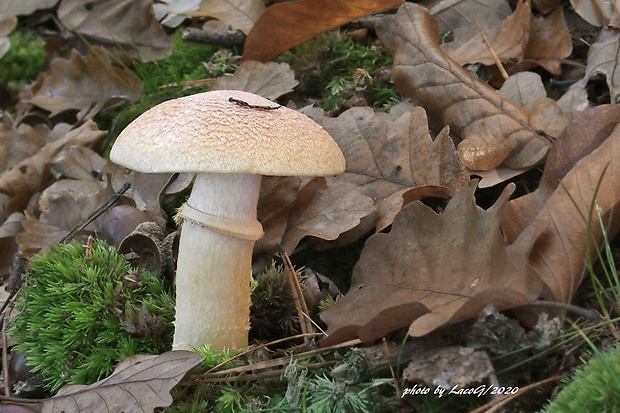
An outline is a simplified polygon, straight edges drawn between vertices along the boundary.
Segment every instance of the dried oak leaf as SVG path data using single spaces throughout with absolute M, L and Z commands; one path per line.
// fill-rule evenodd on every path
M 71 130 L 69 125 L 63 124 L 56 125 L 52 131 L 47 131 L 55 138 L 48 138 L 49 142 L 33 155 L 16 164 L 13 168 L 0 174 L 0 194 L 6 194 L 9 199 L 8 203 L 0 205 L 0 222 L 7 215 L 13 212 L 23 210 L 32 195 L 46 187 L 51 179 L 49 165 L 53 158 L 61 152 L 64 147 L 72 145 L 87 146 L 93 146 L 107 134 L 97 129 L 97 125 L 91 121 L 87 121 L 78 128 Z
M 0 12 L 0 58 L 9 50 L 10 46 L 10 41 L 7 36 L 10 34 L 17 25 L 17 18 L 13 15 Z
M 492 21 L 478 21 L 497 55 L 502 62 L 521 61 L 529 36 L 530 21 L 532 17 L 528 0 L 524 2 L 518 1 L 515 12 L 499 24 Z M 443 50 L 447 51 L 451 57 L 461 65 L 478 62 L 487 65 L 494 65 L 495 61 L 488 46 L 483 40 L 482 35 L 479 31 L 465 42 L 461 43 L 456 49 L 449 43 L 442 45 Z
M 620 101 L 620 49 L 618 46 L 620 43 L 620 29 L 603 29 L 598 35 L 596 40 L 589 49 L 585 77 L 576 85 L 584 88 L 589 80 L 593 77 L 600 74 L 605 76 L 610 95 L 610 101 L 613 103 Z
M 0 123 L 0 173 L 13 167 L 21 161 L 31 156 L 35 153 L 48 142 L 49 130 L 46 128 L 38 128 L 22 123 L 16 129 L 15 127 L 4 123 Z
M 28 15 L 32 14 L 35 10 L 42 9 L 51 8 L 55 6 L 58 0 L 3 0 L 0 4 L 0 12 L 17 15 Z
M 358 107 L 347 110 L 337 118 L 326 117 L 320 109 L 305 110 L 305 113 L 322 126 L 335 140 L 343 152 L 347 165 L 345 173 L 335 178 L 340 182 L 350 183 L 359 187 L 363 195 L 372 198 L 377 209 L 372 225 L 379 231 L 389 226 L 403 205 L 403 195 L 409 200 L 421 198 L 413 195 L 412 191 L 418 191 L 425 187 L 443 187 L 443 193 L 440 197 L 449 198 L 469 181 L 469 175 L 458 157 L 447 128 L 441 131 L 433 140 L 429 134 L 427 119 L 423 108 L 400 104 L 388 113 L 376 113 L 369 107 Z
M 569 29 L 565 19 L 562 7 L 558 7 L 554 11 L 547 15 L 536 17 L 531 19 L 529 30 L 530 30 L 529 40 L 526 45 L 522 62 L 512 67 L 511 70 L 513 73 L 528 68 L 534 64 L 539 65 L 551 73 L 557 75 L 561 74 L 562 69 L 561 66 L 562 61 L 572 53 L 572 41 Z
M 555 190 L 533 221 L 521 234 L 525 233 L 533 227 L 545 222 L 549 223 L 548 227 L 537 240 L 532 250 L 528 264 L 549 289 L 549 296 L 545 299 L 563 302 L 570 302 L 587 269 L 583 259 L 596 259 L 596 245 L 600 246 L 603 241 L 602 226 L 609 239 L 614 239 L 620 227 L 620 168 L 618 164 L 620 157 L 620 125 L 616 124 L 608 138 L 588 155 L 575 164 L 562 180 L 562 185 Z M 595 188 L 600 185 L 594 201 Z
M 550 145 L 528 122 L 528 113 L 510 102 L 503 99 L 489 86 L 473 78 L 456 62 L 442 51 L 437 43 L 439 37 L 437 21 L 425 10 L 416 4 L 408 3 L 401 7 L 396 15 L 384 18 L 377 26 L 377 34 L 394 55 L 392 78 L 398 90 L 413 99 L 415 103 L 425 108 L 432 126 L 449 125 L 451 132 L 457 135 L 461 141 L 458 145 L 459 156 L 467 167 L 473 170 L 487 170 L 501 166 L 523 170 L 539 163 L 545 155 Z
M 261 186 L 257 209 L 257 219 L 262 223 L 264 234 L 256 243 L 253 252 L 254 257 L 263 257 L 267 259 L 271 258 L 276 252 L 276 244 L 281 243 L 282 237 L 286 229 L 290 213 L 295 203 L 301 182 L 301 177 L 286 177 L 264 176 L 261 181 Z
M 590 24 L 601 27 L 610 26 L 616 28 L 620 28 L 620 6 L 617 1 L 611 0 L 570 0 L 571 3 L 579 15 Z
M 436 213 L 418 201 L 407 204 L 396 217 L 389 233 L 375 234 L 369 238 L 353 271 L 352 286 L 348 293 L 334 305 L 322 313 L 321 317 L 328 325 L 328 335 L 323 345 L 328 345 L 357 337 L 364 341 L 374 340 L 392 331 L 409 325 L 411 335 L 419 337 L 445 325 L 476 317 L 481 309 L 491 303 L 500 310 L 526 305 L 540 295 L 544 286 L 525 264 L 534 240 L 544 228 L 544 224 L 531 228 L 510 246 L 504 243 L 499 227 L 505 204 L 515 187 L 511 183 L 492 207 L 482 212 L 474 203 L 475 179 L 456 194 L 441 215 Z
M 0 225 L 0 279 L 8 279 L 9 271 L 13 263 L 13 257 L 17 251 L 17 244 L 15 240 L 16 235 L 23 231 L 21 222 L 26 218 L 22 213 L 17 212 L 10 215 L 5 222 Z
M 59 58 L 54 59 L 50 64 L 50 71 L 41 75 L 32 89 L 31 103 L 51 112 L 51 117 L 66 110 L 79 110 L 77 115 L 78 119 L 86 119 L 91 118 L 104 108 L 122 99 L 133 100 L 138 99 L 143 86 L 139 79 L 132 74 L 122 69 L 113 67 L 106 53 L 100 47 L 92 47 L 84 59 L 77 51 L 72 50 L 70 60 Z
M 68 385 L 64 387 L 53 397 L 45 402 L 41 413 L 81 412 L 100 413 L 122 412 L 127 413 L 152 413 L 156 408 L 169 406 L 173 401 L 170 391 L 183 377 L 188 371 L 203 361 L 204 357 L 189 351 L 172 351 L 157 355 L 137 355 L 126 358 L 118 364 L 111 376 L 88 386 L 82 385 Z
M 439 24 L 440 32 L 443 33 L 453 32 L 455 36 L 455 40 L 462 37 L 467 39 L 479 32 L 476 21 L 488 23 L 493 22 L 499 22 L 513 13 L 507 0 L 457 0 L 448 2 L 441 0 L 422 0 L 417 3 L 423 6 L 435 17 Z
M 304 236 L 312 236 L 326 240 L 334 240 L 341 234 L 358 225 L 361 219 L 374 211 L 374 201 L 369 197 L 363 194 L 358 186 L 354 184 L 340 181 L 336 178 L 330 177 L 326 178 L 320 177 L 312 180 L 301 188 L 289 217 L 286 231 L 283 235 L 281 245 L 290 254 Z
M 346 0 L 302 0 L 302 1 L 279 3 L 273 5 L 267 9 L 253 26 L 246 39 L 242 61 L 255 60 L 264 62 L 269 61 L 286 51 L 308 40 L 351 21 L 368 15 L 382 12 L 393 8 L 403 3 L 403 0 L 357 0 L 353 2 Z
M 152 0 L 92 0 L 85 5 L 84 0 L 62 0 L 58 8 L 57 14 L 62 23 L 71 30 L 78 32 L 90 44 L 102 45 L 109 49 L 117 56 L 129 55 L 132 59 L 138 59 L 144 62 L 163 59 L 171 53 L 174 44 L 155 17 Z
M 275 99 L 283 95 L 292 91 L 295 86 L 299 83 L 295 78 L 294 73 L 288 64 L 271 62 L 266 63 L 262 63 L 255 61 L 249 61 L 241 64 L 232 76 L 220 77 L 215 80 L 211 86 L 211 90 L 242 90 L 247 92 L 254 93 L 269 99 Z
M 240 30 L 246 34 L 248 34 L 256 22 L 264 12 L 266 8 L 263 0 L 203 0 L 200 4 L 199 10 L 186 13 L 194 17 L 203 17 L 208 16 L 216 18 L 232 28 Z
M 505 63 L 515 63 L 508 69 L 513 73 L 539 65 L 554 74 L 559 75 L 561 71 L 561 62 L 572 53 L 572 41 L 561 7 L 547 16 L 533 18 L 529 2 L 518 2 L 515 12 L 501 23 L 493 19 L 485 20 L 479 19 L 482 29 L 489 39 L 494 51 L 501 61 Z M 442 45 L 443 50 L 449 53 L 451 57 L 461 64 L 480 62 L 486 65 L 495 65 L 495 60 L 478 29 L 461 41 L 462 30 L 457 30 L 455 34 L 456 41 Z
M 564 133 L 557 138 L 554 146 L 550 149 L 543 174 L 537 189 L 530 193 L 508 202 L 501 227 L 507 242 L 512 242 L 536 217 L 569 171 L 582 159 L 602 144 L 620 122 L 620 107 L 613 105 L 602 105 L 576 115 L 569 124 Z

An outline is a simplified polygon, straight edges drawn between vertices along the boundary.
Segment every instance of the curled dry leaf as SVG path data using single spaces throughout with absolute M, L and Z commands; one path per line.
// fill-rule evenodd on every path
M 8 278 L 10 268 L 13 262 L 12 258 L 17 251 L 17 245 L 15 238 L 17 234 L 23 231 L 21 223 L 25 218 L 24 214 L 17 212 L 10 215 L 4 223 L 0 227 L 0 279 L 4 279 Z
M 490 303 L 500 310 L 525 305 L 540 295 L 543 285 L 528 268 L 526 261 L 534 240 L 544 228 L 544 224 L 530 229 L 515 243 L 506 246 L 498 229 L 505 204 L 515 187 L 510 184 L 491 208 L 481 212 L 475 204 L 473 195 L 476 185 L 475 179 L 456 194 L 441 215 L 436 213 L 418 201 L 407 204 L 396 217 L 389 234 L 375 234 L 369 238 L 353 271 L 352 286 L 348 293 L 334 305 L 322 313 L 321 317 L 328 325 L 327 345 L 358 337 L 364 341 L 373 340 L 397 329 L 410 325 L 410 333 L 414 336 L 422 336 L 440 327 L 474 317 Z
M 62 0 L 58 8 L 57 14 L 62 23 L 69 29 L 77 32 L 91 44 L 101 45 L 113 51 L 118 56 L 124 56 L 128 54 L 131 58 L 140 60 L 144 62 L 163 59 L 172 52 L 173 43 L 155 17 L 152 0 L 97 0 L 89 1 L 86 8 L 83 0 Z
M 17 18 L 13 15 L 0 12 L 0 58 L 9 50 L 10 46 L 10 42 L 7 36 L 13 31 L 17 24 Z
M 512 73 L 524 69 L 534 64 L 539 65 L 554 75 L 560 75 L 562 70 L 561 66 L 562 60 L 570 56 L 572 52 L 572 40 L 564 15 L 562 6 L 558 8 L 548 15 L 532 18 L 530 24 L 530 31 L 529 40 L 526 46 L 522 62 L 511 68 Z
M 334 240 L 341 234 L 357 226 L 361 219 L 374 211 L 374 201 L 369 197 L 363 194 L 357 185 L 340 181 L 336 178 L 325 178 L 319 177 L 312 180 L 299 191 L 295 204 L 290 214 L 287 229 L 282 238 L 282 246 L 285 251 L 290 254 L 304 236 L 312 236 L 327 240 Z
M 439 24 L 440 32 L 443 33 L 453 32 L 455 35 L 455 41 L 462 37 L 467 39 L 479 32 L 476 21 L 488 23 L 491 22 L 499 22 L 508 16 L 513 13 L 507 0 L 458 0 L 449 2 L 441 0 L 422 0 L 417 3 L 423 6 L 435 17 Z
M 3 0 L 0 4 L 0 12 L 16 15 L 28 15 L 32 14 L 36 10 L 41 9 L 52 8 L 57 4 L 59 0 Z
M 77 115 L 78 119 L 87 119 L 92 117 L 107 106 L 121 99 L 137 100 L 142 89 L 142 83 L 132 74 L 122 69 L 113 67 L 106 53 L 100 47 L 92 47 L 84 59 L 77 51 L 72 50 L 70 60 L 59 58 L 54 59 L 50 64 L 50 71 L 41 75 L 32 89 L 33 96 L 30 100 L 31 103 L 51 112 L 51 117 L 66 110 L 79 110 Z
M 566 175 L 579 161 L 601 145 L 609 136 L 620 121 L 620 107 L 613 105 L 602 105 L 575 116 L 566 129 L 556 140 L 555 144 L 549 152 L 544 171 L 538 187 L 535 191 L 510 201 L 507 205 L 502 225 L 502 231 L 507 242 L 513 242 L 521 232 L 526 227 L 534 220 Z
M 382 12 L 396 7 L 403 3 L 403 0 L 357 0 L 353 2 L 346 0 L 302 0 L 302 1 L 278 3 L 271 6 L 264 12 L 249 33 L 245 43 L 242 61 L 253 60 L 264 62 L 269 61 L 286 51 L 308 40 L 351 21 L 368 15 Z
M 502 63 L 521 60 L 529 37 L 529 29 L 531 17 L 530 7 L 528 1 L 524 2 L 518 1 L 515 12 L 500 24 L 496 24 L 493 22 L 478 21 L 497 55 Z M 467 41 L 463 43 L 456 49 L 451 48 L 449 55 L 461 65 L 478 62 L 487 65 L 494 65 L 495 61 L 488 46 L 483 40 L 482 34 L 479 31 Z M 444 45 L 449 47 L 451 43 Z
M 518 238 L 516 242 L 531 228 L 545 222 L 549 223 L 548 227 L 535 243 L 528 263 L 549 289 L 550 295 L 547 299 L 562 302 L 570 302 L 586 271 L 584 258 L 593 259 L 596 255 L 595 245 L 600 245 L 603 241 L 602 230 L 606 232 L 608 239 L 614 238 L 620 226 L 620 168 L 618 164 L 620 157 L 620 125 L 616 125 L 608 138 L 588 155 L 575 164 L 562 180 L 562 186 L 556 188 L 536 217 Z M 594 203 L 595 189 L 600 182 L 600 186 Z M 599 213 L 602 220 L 599 224 Z
M 188 15 L 196 17 L 203 17 L 207 16 L 215 18 L 230 26 L 234 29 L 240 30 L 246 34 L 248 34 L 256 22 L 264 12 L 266 8 L 263 0 L 203 0 L 200 4 L 199 10 L 187 13 Z
M 279 244 L 286 229 L 289 216 L 295 202 L 301 181 L 301 177 L 284 177 L 264 176 L 261 181 L 261 186 L 257 209 L 257 218 L 262 224 L 264 233 L 263 237 L 258 240 L 254 247 L 254 257 L 263 257 L 269 260 L 276 252 L 276 244 Z
M 288 64 L 271 62 L 266 63 L 262 63 L 255 61 L 249 61 L 241 64 L 232 76 L 220 77 L 214 81 L 210 90 L 242 90 L 247 92 L 254 93 L 269 99 L 275 99 L 287 93 L 291 92 L 298 83 L 292 70 Z
M 200 9 L 201 0 L 175 0 L 177 1 L 158 2 L 153 4 L 153 7 L 156 19 L 163 25 L 169 27 L 177 27 L 188 17 L 188 13 Z
M 449 198 L 469 181 L 469 175 L 459 159 L 446 127 L 434 140 L 430 136 L 424 108 L 400 104 L 388 113 L 376 113 L 368 107 L 362 107 L 349 109 L 337 118 L 325 117 L 320 109 L 304 111 L 329 132 L 343 152 L 347 165 L 345 173 L 337 177 L 337 181 L 350 183 L 358 186 L 364 196 L 373 199 L 376 210 L 372 226 L 379 231 L 389 226 L 403 205 L 403 195 L 414 189 L 424 186 L 444 187 L 440 197 Z
M 183 377 L 188 371 L 203 361 L 204 357 L 189 351 L 171 351 L 158 355 L 137 355 L 129 357 L 120 362 L 111 376 L 88 386 L 82 385 L 69 385 L 61 388 L 57 395 L 46 401 L 43 406 L 42 413 L 80 412 L 101 413 L 119 412 L 132 413 L 152 413 L 156 408 L 169 406 L 173 401 L 170 391 Z
M 47 143 L 50 136 L 49 131 L 45 127 L 41 128 L 36 128 L 26 124 L 22 124 L 15 128 L 15 127 L 4 123 L 0 123 L 0 173 L 13 167 L 21 161 L 31 156 Z
M 598 35 L 595 44 L 594 42 L 588 52 L 588 56 L 585 77 L 577 84 L 582 87 L 585 87 L 588 81 L 594 76 L 601 74 L 605 76 L 610 95 L 610 101 L 613 103 L 620 101 L 620 49 L 618 46 L 620 43 L 620 29 L 604 29 Z
M 428 12 L 416 4 L 408 3 L 400 8 L 396 16 L 386 17 L 377 26 L 378 35 L 394 55 L 392 78 L 398 89 L 426 109 L 431 125 L 450 125 L 450 131 L 462 139 L 457 148 L 459 155 L 467 167 L 474 170 L 486 170 L 501 166 L 516 169 L 526 169 L 540 162 L 551 144 L 539 135 L 529 123 L 527 113 L 510 102 L 503 99 L 490 87 L 473 78 L 456 62 L 442 51 L 437 43 L 439 34 L 437 23 Z
M 601 27 L 610 26 L 617 28 L 620 28 L 620 7 L 617 1 L 611 0 L 570 0 L 571 3 L 579 15 L 590 24 Z
M 59 124 L 49 133 L 60 137 L 42 147 L 38 152 L 20 162 L 11 169 L 0 174 L 0 192 L 9 196 L 10 204 L 0 205 L 0 221 L 4 221 L 4 217 L 12 212 L 23 210 L 31 196 L 44 188 L 49 184 L 50 176 L 49 163 L 64 147 L 72 145 L 87 146 L 93 146 L 107 134 L 97 129 L 97 125 L 93 121 L 88 121 L 80 127 L 72 130 L 65 124 Z

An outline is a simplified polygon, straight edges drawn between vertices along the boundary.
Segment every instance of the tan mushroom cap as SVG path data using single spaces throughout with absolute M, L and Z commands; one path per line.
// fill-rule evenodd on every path
M 286 176 L 323 176 L 341 173 L 345 170 L 344 156 L 336 143 L 322 127 L 306 116 L 251 93 L 233 90 L 221 90 L 207 92 L 164 102 L 147 111 L 127 126 L 118 137 L 111 151 L 110 158 L 114 162 L 140 172 L 152 173 L 158 172 L 241 173 Z

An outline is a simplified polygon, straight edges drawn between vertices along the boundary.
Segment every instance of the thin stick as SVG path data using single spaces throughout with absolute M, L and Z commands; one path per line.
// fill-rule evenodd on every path
M 400 387 L 398 383 L 398 379 L 396 376 L 394 369 L 392 365 L 390 353 L 387 341 L 384 336 L 383 341 L 383 342 L 388 363 L 391 374 L 394 382 L 394 386 L 396 391 L 396 395 L 400 397 L 401 393 Z
M 487 46 L 498 68 L 504 79 L 506 81 L 509 77 L 500 60 L 491 43 L 487 37 L 482 27 L 478 21 L 475 21 L 483 38 L 483 40 Z
M 306 334 L 315 332 L 313 327 L 304 316 L 304 313 L 309 315 L 309 311 L 305 301 L 299 280 L 293 266 L 287 253 L 283 251 L 279 251 L 285 266 L 285 270 L 288 278 L 298 315 L 298 317 L 302 333 Z M 304 340 L 309 341 L 309 337 L 305 337 Z
M 271 345 L 279 344 L 286 341 L 293 339 L 305 337 L 309 335 L 309 334 L 314 336 L 323 335 L 320 333 L 305 333 L 301 334 L 276 340 L 266 343 L 264 343 L 246 350 L 213 367 L 203 374 L 205 375 L 210 373 L 220 367 L 237 358 L 255 351 L 261 348 L 267 347 Z
M 59 243 L 61 244 L 65 244 L 71 241 L 75 236 L 78 233 L 107 210 L 113 206 L 120 198 L 130 187 L 132 185 L 128 182 L 125 182 L 121 188 L 111 197 L 100 206 L 92 213 L 75 226 Z
M 2 316 L 2 352 L 3 350 L 2 357 L 2 367 L 4 382 L 4 388 L 5 396 L 10 397 L 11 393 L 9 384 L 10 378 L 9 378 L 8 355 L 8 348 L 6 334 L 6 317 Z
M 497 411 L 501 407 L 513 400 L 534 389 L 536 389 L 543 385 L 553 382 L 559 381 L 565 377 L 564 375 L 557 375 L 559 376 L 554 376 L 529 385 L 519 389 L 519 391 L 515 394 L 503 396 L 502 398 L 493 400 L 490 402 L 474 410 L 468 413 L 492 413 Z

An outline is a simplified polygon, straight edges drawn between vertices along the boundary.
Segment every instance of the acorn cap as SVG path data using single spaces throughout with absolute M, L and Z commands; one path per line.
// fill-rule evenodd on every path
M 167 101 L 148 110 L 127 126 L 118 137 L 110 153 L 111 161 L 137 171 L 149 173 L 170 172 L 225 173 L 240 173 L 283 176 L 324 176 L 342 173 L 346 167 L 344 157 L 338 146 L 323 128 L 306 116 L 251 93 L 233 90 L 217 90 Z

